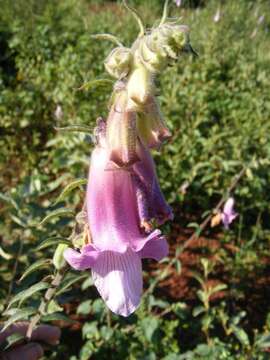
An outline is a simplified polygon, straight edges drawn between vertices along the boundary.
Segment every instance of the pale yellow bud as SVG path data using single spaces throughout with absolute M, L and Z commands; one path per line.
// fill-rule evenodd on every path
M 133 70 L 128 79 L 127 86 L 128 101 L 127 108 L 130 111 L 136 111 L 140 110 L 147 100 L 148 96 L 154 92 L 154 88 L 153 77 L 152 73 L 142 64 L 138 66 Z
M 129 72 L 131 68 L 132 58 L 132 54 L 130 49 L 128 48 L 122 47 L 118 47 L 114 49 L 113 49 L 111 53 L 109 54 L 104 63 L 105 67 L 109 74 L 118 79 L 120 79 L 126 76 Z

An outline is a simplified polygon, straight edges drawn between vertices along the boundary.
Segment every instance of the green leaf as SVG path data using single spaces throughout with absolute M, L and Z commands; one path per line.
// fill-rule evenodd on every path
M 207 300 L 208 302 L 209 296 L 206 292 L 202 290 L 198 290 L 197 293 L 198 298 L 202 301 L 201 302 L 205 303 Z
M 8 215 L 10 216 L 10 217 L 15 223 L 24 228 L 27 228 L 28 226 L 29 225 L 31 226 L 31 224 L 26 224 L 28 223 L 23 219 L 22 219 L 19 217 L 13 214 Z
M 50 259 L 41 259 L 32 264 L 23 274 L 19 280 L 20 283 L 23 279 L 24 279 L 29 275 L 34 272 L 42 268 L 47 267 L 51 264 L 52 264 L 52 260 Z
M 72 245 L 71 241 L 65 238 L 59 237 L 52 237 L 54 238 L 49 238 L 41 242 L 34 250 L 35 251 L 43 250 L 44 249 L 48 247 L 61 244 L 65 244 L 70 246 Z
M 94 285 L 92 277 L 88 276 L 90 277 L 86 278 L 86 280 L 82 283 L 81 288 L 83 291 L 90 287 Z
M 4 258 L 5 260 L 9 260 L 13 258 L 14 257 L 10 254 L 9 254 L 3 250 L 1 246 L 0 247 L 0 257 Z
M 250 345 L 249 339 L 247 333 L 241 328 L 237 326 L 233 325 L 230 326 L 234 334 L 242 345 L 242 346 L 246 347 Z
M 110 79 L 97 79 L 88 82 L 82 85 L 78 90 L 88 90 L 99 87 L 105 88 L 108 87 L 112 87 L 114 83 L 114 81 Z
M 70 192 L 76 188 L 81 186 L 87 184 L 87 179 L 78 179 L 67 185 L 61 193 L 55 202 L 55 204 L 56 204 L 64 199 Z
M 63 309 L 55 300 L 51 300 L 48 305 L 47 308 L 47 312 L 46 310 L 47 315 L 52 314 L 54 313 L 63 311 Z
M 19 333 L 13 333 L 12 335 L 8 336 L 5 340 L 5 341 L 7 344 L 4 348 L 4 350 L 6 350 L 12 346 L 12 345 L 16 345 L 19 341 L 20 342 L 25 339 L 25 336 Z
M 209 290 L 210 295 L 212 295 L 220 291 L 227 289 L 227 285 L 225 284 L 220 284 L 210 289 Z
M 61 209 L 57 209 L 51 212 L 38 224 L 39 226 L 43 225 L 53 218 L 66 216 L 67 217 L 73 216 L 75 215 L 74 211 L 70 209 L 60 208 Z
M 206 309 L 202 306 L 198 306 L 194 308 L 192 313 L 194 317 L 196 317 L 202 313 L 206 311 Z
M 1 200 L 11 205 L 18 211 L 20 211 L 19 205 L 16 202 L 13 198 L 8 195 L 1 193 L 0 194 L 0 200 Z
M 213 320 L 213 317 L 211 315 L 207 314 L 205 314 L 202 319 L 202 326 L 204 330 L 208 330 L 209 329 L 211 324 Z
M 211 347 L 209 345 L 205 344 L 199 344 L 195 350 L 195 353 L 199 355 L 204 357 L 208 356 L 208 359 L 210 359 L 209 357 L 211 354 Z
M 13 297 L 9 303 L 8 308 L 9 308 L 15 303 L 19 301 L 19 306 L 28 298 L 41 291 L 49 288 L 50 286 L 48 283 L 44 282 L 40 282 L 38 283 L 33 285 L 29 288 L 25 290 L 22 291 Z
M 205 281 L 204 280 L 202 276 L 197 272 L 196 271 L 192 271 L 191 274 L 193 278 L 194 278 L 203 286 Z
M 54 313 L 42 316 L 41 319 L 41 321 L 45 322 L 58 321 L 63 321 L 73 323 L 75 323 L 75 321 L 71 319 L 63 313 L 56 312 Z
M 56 297 L 64 292 L 75 283 L 81 281 L 81 280 L 86 278 L 86 277 L 90 276 L 88 272 L 87 274 L 77 275 L 72 274 L 72 276 L 67 279 L 63 280 L 61 285 L 59 289 L 56 294 Z
M 81 314 L 86 315 L 90 313 L 91 312 L 92 300 L 87 300 L 83 302 L 78 306 L 77 310 L 77 314 Z
M 69 126 L 60 128 L 56 127 L 55 128 L 56 131 L 73 132 L 79 132 L 86 133 L 90 135 L 92 134 L 93 130 L 91 127 L 83 125 L 73 125 Z
M 198 228 L 199 226 L 199 224 L 195 222 L 192 222 L 188 224 L 187 227 L 190 228 Z
M 2 330 L 3 331 L 9 327 L 9 326 L 18 321 L 29 319 L 27 318 L 31 315 L 33 315 L 36 311 L 36 309 L 31 307 L 32 308 L 19 309 L 5 322 L 3 327 Z
M 257 344 L 255 345 L 261 349 L 263 349 L 270 348 L 270 334 L 266 334 L 261 336 L 257 339 L 255 344 Z
M 178 274 L 181 274 L 182 269 L 181 262 L 179 259 L 176 259 L 175 262 L 175 267 Z
M 146 339 L 150 342 L 151 342 L 155 331 L 157 330 L 159 326 L 159 322 L 157 318 L 151 317 L 145 317 L 141 322 L 141 326 Z

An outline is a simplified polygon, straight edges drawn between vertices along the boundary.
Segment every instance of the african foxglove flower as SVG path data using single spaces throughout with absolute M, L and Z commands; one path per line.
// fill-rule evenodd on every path
M 142 275 L 141 262 L 142 258 L 151 258 L 158 261 L 168 254 L 168 246 L 166 240 L 159 230 L 152 230 L 150 220 L 154 218 L 160 222 L 172 217 L 171 211 L 164 199 L 155 176 L 154 165 L 150 155 L 142 145 L 139 149 L 141 161 L 128 168 L 122 168 L 111 162 L 110 167 L 110 152 L 106 144 L 105 136 L 101 130 L 98 134 L 98 143 L 92 154 L 86 200 L 88 223 L 91 235 L 91 243 L 83 246 L 80 252 L 69 248 L 65 252 L 65 259 L 72 267 L 78 270 L 92 269 L 94 283 L 107 306 L 115 313 L 126 317 L 136 310 L 139 304 L 142 291 Z
M 225 228 L 228 229 L 230 224 L 232 223 L 232 222 L 238 215 L 234 210 L 234 200 L 231 196 L 226 202 L 224 205 L 223 210 L 221 214 L 221 219 Z

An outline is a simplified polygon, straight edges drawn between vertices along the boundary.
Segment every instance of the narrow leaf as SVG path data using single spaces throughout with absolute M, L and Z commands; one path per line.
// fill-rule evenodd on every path
M 62 284 L 62 285 L 57 292 L 56 295 L 57 296 L 63 293 L 64 292 L 71 286 L 75 283 L 81 281 L 81 280 L 86 278 L 90 275 L 88 274 L 84 274 L 80 275 L 74 275 L 68 279 L 63 281 Z
M 0 194 L 0 200 L 1 200 L 11 205 L 18 211 L 20 210 L 19 206 L 18 205 L 14 199 L 8 195 L 1 193 Z
M 62 127 L 63 128 L 55 127 L 56 132 L 57 131 L 72 132 L 79 132 L 86 133 L 91 135 L 91 134 L 93 130 L 91 127 L 82 125 L 70 125 L 72 126 Z
M 24 308 L 26 309 L 21 309 L 17 310 L 15 314 L 10 317 L 4 324 L 4 326 L 1 331 L 3 331 L 9 327 L 9 326 L 18 321 L 19 321 L 23 320 L 28 319 L 29 316 L 34 314 L 36 311 L 36 309 L 32 308 Z
M 112 80 L 108 79 L 94 79 L 96 80 L 92 80 L 88 82 L 87 82 L 77 89 L 78 90 L 90 90 L 94 88 L 101 87 L 106 87 L 110 86 L 110 87 L 115 83 Z
M 25 336 L 19 333 L 13 333 L 13 334 L 7 337 L 5 341 L 7 344 L 4 348 L 4 350 L 6 350 L 12 346 L 15 345 L 17 345 L 19 341 L 20 342 L 25 339 Z
M 227 289 L 227 285 L 225 284 L 219 284 L 213 288 L 210 289 L 210 295 L 212 295 L 223 290 Z
M 10 254 L 9 254 L 3 250 L 1 246 L 0 247 L 0 256 L 6 260 L 9 260 L 13 258 L 14 257 Z
M 38 224 L 39 226 L 43 225 L 53 218 L 67 216 L 65 217 L 73 216 L 75 215 L 73 210 L 69 209 L 61 208 L 59 209 L 57 209 L 51 212 Z
M 78 179 L 67 185 L 61 193 L 55 202 L 55 204 L 56 204 L 64 199 L 70 192 L 76 188 L 81 186 L 87 184 L 87 179 Z
M 32 264 L 23 274 L 19 280 L 19 282 L 20 282 L 32 273 L 42 268 L 47 267 L 51 264 L 52 264 L 52 260 L 50 259 L 41 259 Z
M 13 297 L 10 301 L 8 307 L 9 308 L 15 303 L 19 301 L 19 306 L 28 298 L 32 296 L 36 293 L 45 289 L 49 288 L 50 286 L 48 283 L 44 282 L 40 282 L 38 283 L 33 285 L 27 289 L 22 291 Z
M 51 237 L 53 238 L 49 238 L 41 242 L 34 250 L 35 251 L 43 250 L 44 249 L 51 246 L 62 244 L 71 245 L 71 241 L 65 238 L 59 237 Z
M 43 316 L 42 316 L 41 320 L 44 322 L 59 321 L 64 321 L 74 323 L 75 321 L 71 319 L 67 316 L 62 313 L 60 313 L 56 312 L 56 313 L 51 314 Z
M 192 313 L 194 317 L 196 317 L 202 313 L 206 311 L 206 309 L 202 306 L 198 306 L 194 308 Z

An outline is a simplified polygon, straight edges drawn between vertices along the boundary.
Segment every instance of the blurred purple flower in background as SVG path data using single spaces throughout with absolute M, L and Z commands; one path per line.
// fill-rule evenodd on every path
M 175 0 L 175 3 L 177 7 L 180 7 L 181 5 L 182 0 Z
M 226 202 L 224 205 L 223 212 L 222 210 L 221 217 L 222 221 L 225 228 L 228 229 L 230 224 L 232 223 L 232 222 L 238 215 L 234 210 L 234 200 L 231 196 Z
M 257 22 L 259 26 L 261 24 L 265 21 L 264 20 L 265 16 L 263 15 L 261 15 L 258 20 Z

